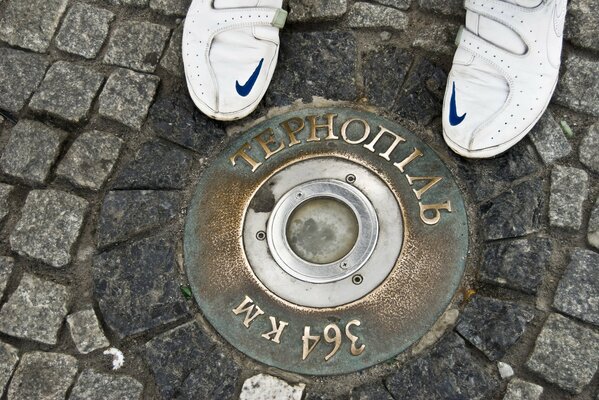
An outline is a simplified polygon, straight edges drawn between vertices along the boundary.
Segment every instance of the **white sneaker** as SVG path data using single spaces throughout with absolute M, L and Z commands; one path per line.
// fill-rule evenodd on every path
M 279 50 L 279 29 L 283 27 L 288 13 L 282 9 L 282 0 L 193 0 L 185 20 L 182 48 L 187 85 L 192 99 L 198 108 L 209 117 L 221 120 L 235 120 L 245 117 L 255 109 L 263 97 L 272 78 L 277 62 Z
M 523 138 L 533 127 L 545 111 L 557 84 L 561 59 L 562 39 L 567 4 L 566 0 L 465 0 L 466 13 L 466 26 L 461 29 L 457 39 L 459 43 L 448 79 L 443 110 L 443 127 L 445 141 L 452 150 L 463 156 L 471 158 L 488 158 L 504 152 Z

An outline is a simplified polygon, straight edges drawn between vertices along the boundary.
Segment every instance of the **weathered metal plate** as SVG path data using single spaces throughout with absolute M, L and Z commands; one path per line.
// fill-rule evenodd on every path
M 377 115 L 352 109 L 329 108 L 300 110 L 278 116 L 260 124 L 244 134 L 205 170 L 199 182 L 187 216 L 185 236 L 185 265 L 195 298 L 207 319 L 224 338 L 245 354 L 268 365 L 303 374 L 328 375 L 357 371 L 389 359 L 403 351 L 426 333 L 450 303 L 463 275 L 468 247 L 467 216 L 462 196 L 450 172 L 433 150 L 404 128 Z M 314 308 L 299 306 L 279 297 L 267 289 L 256 276 L 244 252 L 243 228 L 246 212 L 257 190 L 271 177 L 287 167 L 306 160 L 325 157 L 356 163 L 377 175 L 394 194 L 403 214 L 403 245 L 398 259 L 382 284 L 360 299 L 336 308 Z M 306 171 L 306 180 L 319 179 L 319 170 Z M 274 207 L 274 202 L 266 200 L 263 207 Z M 322 126 L 330 122 L 333 129 Z

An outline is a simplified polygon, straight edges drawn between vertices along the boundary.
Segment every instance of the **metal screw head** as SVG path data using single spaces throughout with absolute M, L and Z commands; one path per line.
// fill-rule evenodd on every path
M 346 269 L 348 268 L 348 263 L 344 261 L 344 263 L 343 261 L 340 265 L 341 268 L 345 270 Z
M 357 274 L 352 277 L 352 281 L 355 285 L 359 285 L 362 284 L 363 280 L 363 279 L 362 275 Z
M 356 176 L 352 174 L 350 174 L 346 176 L 346 182 L 350 184 L 352 184 L 356 182 Z
M 298 192 L 296 195 L 296 199 L 297 198 L 299 199 L 303 197 L 303 193 L 302 192 Z
M 258 240 L 263 241 L 266 239 L 266 233 L 263 231 L 259 231 L 258 233 L 257 231 L 256 237 Z

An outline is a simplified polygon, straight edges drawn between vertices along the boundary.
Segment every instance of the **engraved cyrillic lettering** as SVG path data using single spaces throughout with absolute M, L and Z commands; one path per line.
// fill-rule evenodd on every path
M 390 162 L 390 155 L 400 143 L 405 142 L 405 139 L 393 132 L 387 129 L 382 126 L 379 126 L 380 130 L 374 139 L 369 144 L 364 146 L 364 147 L 372 152 L 375 152 L 375 146 L 385 133 L 389 135 L 394 139 L 394 141 L 387 151 L 378 155 Z
M 364 352 L 366 347 L 364 343 L 359 347 L 355 346 L 359 339 L 356 335 L 351 333 L 350 328 L 353 326 L 360 326 L 361 322 L 357 320 L 351 320 L 346 326 L 345 331 L 346 335 L 351 342 L 350 351 L 353 356 L 358 356 Z
M 249 143 L 247 143 L 242 146 L 240 150 L 233 155 L 230 160 L 233 166 L 236 166 L 237 159 L 240 158 L 249 164 L 252 169 L 252 172 L 255 172 L 262 164 L 254 159 L 245 152 L 251 150 L 251 147 Z
M 396 167 L 403 173 L 406 166 L 416 159 L 423 156 L 423 154 L 419 149 L 415 148 L 414 147 L 414 151 L 406 158 L 402 161 L 397 163 L 394 163 L 395 168 Z
M 239 315 L 240 314 L 245 313 L 245 317 L 243 323 L 246 328 L 249 328 L 251 324 L 256 318 L 265 313 L 260 308 L 260 307 L 254 304 L 252 299 L 246 295 L 242 303 L 236 308 L 232 310 L 235 315 Z
M 344 141 L 349 144 L 353 145 L 360 144 L 367 140 L 368 136 L 370 135 L 371 129 L 369 125 L 365 120 L 357 118 L 347 120 L 342 126 L 341 129 L 341 135 Z M 360 123 L 364 126 L 364 131 L 361 138 L 356 140 L 350 140 L 347 135 L 347 128 L 353 123 Z
M 290 142 L 288 148 L 301 143 L 297 138 L 297 134 L 303 130 L 305 126 L 304 120 L 298 117 L 293 117 L 281 123 L 280 126 L 284 129 L 288 136 Z M 296 125 L 296 129 L 291 127 L 292 124 Z
M 304 334 L 302 338 L 303 344 L 303 351 L 302 360 L 306 360 L 309 355 L 316 347 L 320 340 L 320 336 L 316 336 L 310 335 L 311 328 L 308 326 L 304 326 Z M 310 341 L 315 342 L 310 346 Z
M 271 128 L 269 128 L 264 131 L 256 136 L 254 138 L 262 148 L 265 154 L 265 160 L 268 160 L 269 158 L 285 148 L 284 142 L 279 143 L 279 145 L 276 149 L 272 149 L 269 145 L 276 145 L 277 143 L 275 139 L 274 134 Z
M 419 203 L 420 209 L 420 217 L 423 222 L 428 225 L 436 225 L 441 219 L 441 211 L 444 210 L 450 213 L 452 212 L 451 201 L 446 202 L 441 204 L 425 205 Z M 431 218 L 427 217 L 426 212 L 433 212 L 433 217 Z
M 338 116 L 335 114 L 326 114 L 325 117 L 327 120 L 327 124 L 317 124 L 317 116 L 312 115 L 306 117 L 309 123 L 310 127 L 310 134 L 307 140 L 309 142 L 319 141 L 322 139 L 317 136 L 317 129 L 327 129 L 327 136 L 324 140 L 333 140 L 340 139 L 334 133 L 334 119 Z
M 272 331 L 261 335 L 262 337 L 271 341 L 275 343 L 280 344 L 280 338 L 283 331 L 288 325 L 288 323 L 283 321 L 277 322 L 276 318 L 272 316 L 269 317 L 272 327 Z
M 421 200 L 422 196 L 429 190 L 444 179 L 441 177 L 412 177 L 406 174 L 406 177 L 410 185 L 413 186 L 415 181 L 420 181 L 425 180 L 429 182 L 419 190 L 413 189 L 414 193 L 415 193 L 418 200 Z

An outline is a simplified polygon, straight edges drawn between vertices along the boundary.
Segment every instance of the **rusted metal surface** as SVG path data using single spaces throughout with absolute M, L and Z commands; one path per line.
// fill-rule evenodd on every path
M 467 217 L 462 196 L 450 172 L 433 151 L 415 136 L 396 124 L 373 114 L 351 109 L 333 109 L 329 108 L 296 111 L 273 118 L 246 132 L 206 170 L 199 181 L 187 218 L 185 236 L 185 265 L 195 298 L 207 319 L 224 338 L 245 354 L 268 365 L 303 374 L 318 375 L 340 374 L 363 369 L 391 358 L 404 350 L 425 334 L 447 307 L 462 278 L 468 249 Z M 317 157 L 337 158 L 357 163 L 378 175 L 394 193 L 403 213 L 404 235 L 401 253 L 387 278 L 378 288 L 359 300 L 336 308 L 309 308 L 290 303 L 271 293 L 254 274 L 244 252 L 242 236 L 244 216 L 253 198 L 254 206 L 268 212 L 275 202 L 263 194 L 254 199 L 257 189 L 277 172 L 299 161 Z M 326 114 L 335 114 L 332 134 L 325 128 L 315 130 L 320 141 L 310 141 L 310 115 L 321 125 L 327 122 Z M 356 144 L 364 130 L 357 122 L 346 126 L 347 140 L 340 134 L 345 122 L 354 118 L 367 122 L 371 132 L 366 140 Z M 253 306 L 248 315 L 253 316 L 258 307 L 264 312 L 245 325 L 246 312 L 236 314 L 247 295 Z M 292 137 L 279 125 L 293 118 L 293 122 L 303 121 L 306 127 Z M 446 204 L 451 203 L 451 211 L 440 209 L 440 220 L 433 224 L 436 214 L 432 210 L 421 216 L 421 206 Z M 373 143 L 382 126 L 404 139 L 387 155 L 395 139 L 391 134 L 383 134 L 379 142 Z M 246 150 L 253 163 L 237 157 L 235 166 L 230 159 L 248 142 L 251 148 Z M 281 149 L 271 155 L 254 138 L 258 135 L 264 144 L 269 137 L 268 128 L 272 129 L 273 140 L 268 149 Z M 334 326 L 339 328 L 342 347 L 325 361 L 335 347 L 337 332 Z M 279 344 L 270 333 L 282 323 L 287 323 L 280 333 Z M 312 338 L 320 340 L 306 357 L 305 344 L 312 346 L 315 341 L 306 336 L 306 326 Z M 319 179 L 318 171 L 306 171 L 306 179 Z M 427 190 L 422 190 L 435 177 L 443 178 Z M 402 165 L 416 150 L 423 154 Z M 373 152 L 366 146 L 372 143 Z

